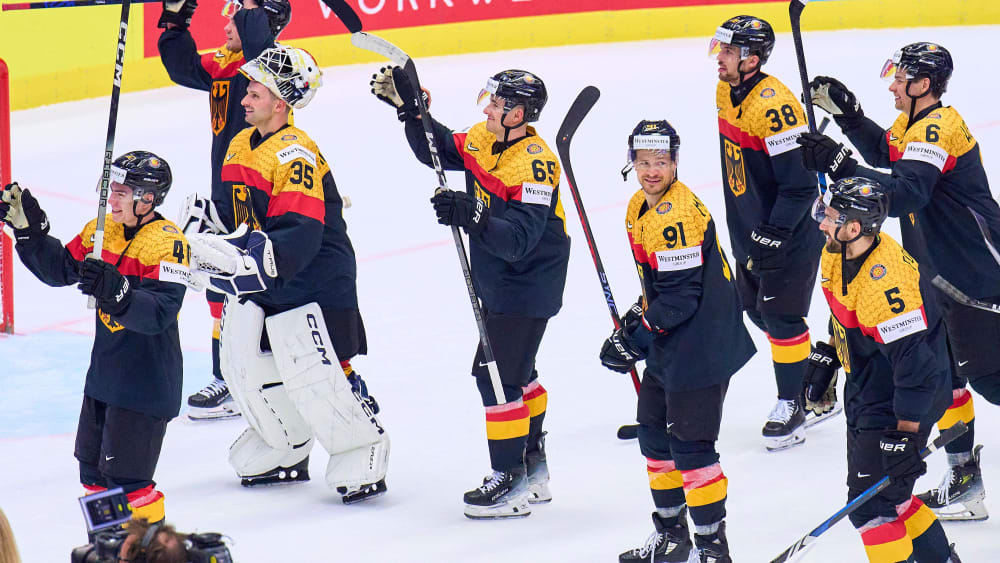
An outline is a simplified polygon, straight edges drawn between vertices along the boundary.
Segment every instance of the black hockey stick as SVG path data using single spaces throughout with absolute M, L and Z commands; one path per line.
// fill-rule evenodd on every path
M 811 548 L 817 538 L 838 522 L 856 510 L 866 502 L 890 485 L 891 481 L 890 476 L 884 476 L 876 483 L 846 505 L 825 521 L 790 546 L 770 563 L 780 563 L 789 561 Z M 960 421 L 944 431 L 920 452 L 921 459 L 925 459 L 934 452 L 966 432 L 968 428 L 965 423 Z
M 345 0 L 322 0 L 324 4 L 328 6 L 345 26 L 351 34 L 361 32 L 363 28 L 359 17 L 352 7 L 350 7 Z
M 822 123 L 818 129 L 815 120 L 815 114 L 812 101 L 801 33 L 800 21 L 802 13 L 808 0 L 790 0 L 789 7 L 789 14 L 798 69 L 803 90 L 803 100 L 807 117 L 807 123 L 810 132 L 814 133 L 818 131 L 822 134 L 824 127 Z M 827 185 L 824 173 L 817 172 L 821 193 L 825 193 Z M 828 118 L 824 118 L 824 122 L 828 124 Z
M 3 4 L 2 11 L 41 9 L 71 7 L 111 5 L 123 4 L 123 0 L 58 0 L 56 1 L 17 3 L 11 3 Z M 162 0 L 130 0 L 131 3 L 158 3 Z
M 353 31 L 351 41 L 354 46 L 379 54 L 391 60 L 397 65 L 403 68 L 413 86 L 422 124 L 427 140 L 433 166 L 438 178 L 438 191 L 448 189 L 447 181 L 438 153 L 431 118 L 422 95 L 418 76 L 412 58 L 396 46 L 381 38 L 361 31 Z M 484 364 L 489 373 L 497 404 L 501 405 L 506 403 L 497 365 L 488 336 L 480 303 L 474 287 L 469 260 L 466 254 L 464 242 L 457 226 L 452 225 L 451 229 L 479 333 L 481 346 L 483 350 Z M 348 20 L 342 20 L 349 29 L 360 29 L 360 20 L 351 8 L 344 1 L 324 0 L 339 17 L 346 16 Z
M 1000 265 L 1000 253 L 998 253 L 990 233 L 989 227 L 984 217 L 970 207 L 966 207 L 972 215 L 980 231 L 988 250 L 994 258 L 999 267 Z
M 94 243 L 91 256 L 98 260 L 102 260 L 105 222 L 115 135 L 127 34 L 129 13 L 131 0 L 122 0 L 119 26 L 116 49 L 116 58 L 111 97 L 108 128 L 104 153 L 103 168 L 100 185 L 96 228 L 94 236 Z M 93 295 L 88 298 L 88 308 L 96 309 L 96 299 Z
M 932 284 L 955 301 L 966 306 L 996 313 L 1000 313 L 1000 304 L 984 301 L 970 297 L 938 274 L 931 280 Z M 1000 266 L 1000 256 L 994 244 L 985 218 L 970 207 L 966 207 L 972 215 L 979 229 L 988 250 Z
M 600 258 L 572 168 L 570 156 L 570 147 L 573 136 L 581 123 L 600 97 L 600 90 L 593 86 L 587 86 L 579 94 L 571 106 L 558 131 L 556 144 L 559 155 L 582 226 L 613 323 L 616 330 L 621 326 L 618 312 L 603 263 Z M 620 439 L 631 439 L 637 436 L 638 425 L 625 425 L 620 427 L 617 434 Z M 640 381 L 634 368 L 630 372 L 636 392 L 640 390 Z

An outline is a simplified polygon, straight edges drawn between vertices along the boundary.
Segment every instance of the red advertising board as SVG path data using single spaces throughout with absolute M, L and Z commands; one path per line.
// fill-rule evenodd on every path
M 691 6 L 702 6 L 739 3 L 741 0 L 347 0 L 358 13 L 367 30 L 377 30 L 462 22 L 585 12 Z M 321 0 L 294 0 L 292 21 L 281 37 L 286 40 L 346 33 L 346 30 Z M 223 27 L 227 21 L 221 14 L 222 2 L 202 2 L 194 16 L 191 29 L 199 49 L 209 49 L 222 45 L 224 41 Z M 161 31 L 156 26 L 160 11 L 151 3 L 144 14 L 144 53 L 146 57 L 158 56 L 156 42 Z M 787 0 L 754 0 L 758 2 L 787 2 Z

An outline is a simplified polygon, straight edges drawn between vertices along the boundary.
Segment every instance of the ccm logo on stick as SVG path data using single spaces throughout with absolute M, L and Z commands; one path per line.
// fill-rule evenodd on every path
M 332 365 L 332 362 L 328 358 L 326 349 L 321 335 L 318 330 L 319 326 L 316 317 L 312 314 L 307 314 L 306 318 L 308 326 L 312 329 L 311 333 L 313 342 L 322 359 L 322 363 L 328 365 Z

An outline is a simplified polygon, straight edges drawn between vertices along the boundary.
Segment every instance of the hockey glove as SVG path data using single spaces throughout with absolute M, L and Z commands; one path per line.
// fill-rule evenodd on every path
M 754 228 L 751 233 L 751 243 L 748 250 L 749 254 L 747 269 L 756 274 L 760 275 L 778 271 L 784 268 L 786 260 L 787 242 L 791 235 L 790 231 L 761 223 Z
M 208 198 L 201 197 L 196 192 L 187 197 L 182 207 L 177 224 L 182 227 L 182 232 L 187 236 L 197 233 L 226 234 L 227 230 L 212 200 Z
M 471 235 L 480 234 L 486 229 L 489 217 L 489 209 L 483 201 L 464 192 L 448 190 L 439 190 L 430 200 L 435 210 L 439 224 L 460 226 L 464 227 L 467 233 Z
M 636 323 L 641 323 L 643 312 L 643 305 L 642 307 L 643 298 L 640 296 L 637 300 L 626 312 L 620 319 L 620 326 L 624 327 L 632 325 Z
M 880 446 L 884 471 L 892 480 L 892 487 L 896 493 L 888 491 L 889 496 L 908 497 L 915 481 L 926 472 L 926 464 L 919 455 L 919 434 L 892 429 L 885 431 L 880 441 Z
M 20 244 L 27 244 L 38 240 L 49 232 L 49 224 L 47 216 L 29 190 L 22 190 L 18 184 L 14 182 L 5 186 L 0 196 L 0 215 L 5 223 L 14 229 L 16 241 Z
M 602 346 L 600 357 L 602 365 L 613 371 L 621 373 L 629 373 L 634 367 L 636 362 L 646 357 L 635 341 L 629 336 L 627 327 L 622 327 L 614 331 L 610 337 L 606 339 Z
M 809 84 L 812 103 L 829 113 L 840 123 L 849 123 L 861 119 L 864 114 L 855 96 L 844 84 L 833 78 L 822 76 L 818 76 Z
M 192 259 L 196 270 L 207 273 L 210 277 L 211 285 L 221 291 L 237 297 L 266 290 L 268 285 L 264 276 L 275 279 L 278 275 L 273 245 L 266 233 L 256 230 L 250 232 L 245 224 L 241 224 L 239 228 L 230 235 L 222 236 L 207 234 L 196 234 L 189 237 Z
M 804 133 L 795 140 L 802 148 L 801 153 L 804 166 L 809 170 L 826 173 L 834 180 L 839 180 L 846 177 L 853 176 L 857 166 L 857 161 L 851 157 L 852 151 L 843 145 L 820 133 Z
M 813 347 L 809 356 L 803 383 L 806 405 L 806 409 L 812 411 L 819 416 L 829 410 L 831 400 L 828 396 L 832 387 L 834 391 L 832 401 L 836 400 L 835 389 L 837 372 L 841 365 L 834 347 L 824 342 L 817 342 Z
M 117 315 L 125 311 L 131 303 L 132 297 L 129 281 L 118 270 L 114 264 L 93 258 L 88 256 L 84 261 L 79 262 L 78 271 L 80 278 L 78 288 L 83 294 L 95 297 L 101 310 L 111 315 Z
M 189 27 L 192 17 L 197 6 L 197 0 L 163 0 L 163 8 L 157 25 L 160 28 L 165 28 L 185 30 Z
M 413 87 L 407 75 L 400 66 L 394 67 L 382 67 L 378 73 L 372 75 L 372 80 L 370 81 L 371 93 L 384 102 L 397 109 L 397 118 L 402 122 L 408 119 L 419 118 L 420 114 Z M 429 93 L 423 89 L 421 93 L 426 108 L 430 106 L 430 100 Z

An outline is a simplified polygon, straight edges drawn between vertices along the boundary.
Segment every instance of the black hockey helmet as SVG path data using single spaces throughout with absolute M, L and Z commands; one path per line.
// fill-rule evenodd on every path
M 879 232 L 882 224 L 888 215 L 888 195 L 878 182 L 864 177 L 850 177 L 839 180 L 829 187 L 826 192 L 817 199 L 813 208 L 813 216 L 819 223 L 827 218 L 825 212 L 827 207 L 837 210 L 840 214 L 837 223 L 838 227 L 852 221 L 858 221 L 861 226 L 860 236 L 873 236 Z
M 729 19 L 718 27 L 710 45 L 710 55 L 716 54 L 723 44 L 727 44 L 740 47 L 741 51 L 740 60 L 745 59 L 751 55 L 755 54 L 759 56 L 761 66 L 767 61 L 774 47 L 775 41 L 775 35 L 772 27 L 767 21 L 753 16 L 741 15 Z
M 538 120 L 541 112 L 547 101 L 547 90 L 543 81 L 533 73 L 522 70 L 512 69 L 499 72 L 488 79 L 486 87 L 480 92 L 480 101 L 491 94 L 504 99 L 505 103 L 504 110 L 505 115 L 519 105 L 523 105 L 525 109 L 525 115 L 524 122 L 534 122 Z
M 953 72 L 953 60 L 948 50 L 938 44 L 927 42 L 919 42 L 906 45 L 885 62 L 881 74 L 883 79 L 892 79 L 898 71 L 904 72 L 908 81 L 925 77 L 930 79 L 930 90 L 939 98 L 946 90 L 948 82 Z
M 118 157 L 111 165 L 111 180 L 129 187 L 133 189 L 133 200 L 137 202 L 147 193 L 153 195 L 152 205 L 156 207 L 163 202 L 172 184 L 172 175 L 168 163 L 153 153 L 146 151 L 132 151 Z
M 627 175 L 633 169 L 633 163 L 636 157 L 636 151 L 646 149 L 668 151 L 671 158 L 676 164 L 678 158 L 680 143 L 679 135 L 670 123 L 665 120 L 641 120 L 634 128 L 628 138 L 627 162 L 622 171 L 623 179 L 627 181 Z
M 291 9 L 290 0 L 262 0 L 259 5 L 266 12 L 271 31 L 276 40 L 282 30 L 289 24 L 291 17 Z

